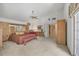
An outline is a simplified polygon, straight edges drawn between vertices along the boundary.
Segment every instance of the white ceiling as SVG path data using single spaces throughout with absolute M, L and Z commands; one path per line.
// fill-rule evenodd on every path
M 4 3 L 4 4 L 0 4 L 1 5 L 2 5 L 3 17 L 11 18 L 12 19 L 16 19 L 23 20 L 27 19 L 31 16 L 32 12 L 32 10 L 34 10 L 36 15 L 40 18 L 40 17 L 44 17 L 54 13 L 60 10 L 63 10 L 64 8 L 64 4 L 62 3 L 57 4 L 59 3 Z M 1 7 L 2 6 L 0 6 L 0 7 Z

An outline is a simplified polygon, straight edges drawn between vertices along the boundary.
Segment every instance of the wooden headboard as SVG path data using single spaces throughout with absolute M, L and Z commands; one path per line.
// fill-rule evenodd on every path
M 18 33 L 16 34 L 21 33 L 19 34 L 23 33 L 23 31 L 27 31 L 24 29 L 26 29 L 25 26 L 26 25 L 14 24 L 15 26 L 21 25 L 19 26 L 23 26 L 22 31 L 19 31 L 21 32 L 16 32 L 16 28 L 16 27 L 14 29 L 10 29 L 10 25 L 13 25 L 10 23 L 4 22 L 0 22 L 0 30 L 1 28 L 3 32 L 1 33 L 3 33 L 2 38 L 3 41 L 7 41 L 9 37 L 9 35 L 13 32 L 14 32 Z

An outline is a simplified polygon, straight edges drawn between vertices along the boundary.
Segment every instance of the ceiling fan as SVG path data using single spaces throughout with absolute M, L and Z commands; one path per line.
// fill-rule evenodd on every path
M 32 9 L 32 16 L 29 16 L 33 19 L 38 19 L 38 16 L 34 15 L 35 13 L 34 9 L 33 11 Z

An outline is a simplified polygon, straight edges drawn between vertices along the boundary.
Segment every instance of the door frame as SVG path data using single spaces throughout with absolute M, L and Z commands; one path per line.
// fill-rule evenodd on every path
M 79 8 L 77 9 L 76 10 L 72 15 L 73 25 L 73 55 L 76 55 L 76 42 L 77 44 L 76 39 L 76 35 L 75 37 L 76 34 L 75 29 L 76 29 L 75 25 L 76 27 L 76 23 L 75 20 L 76 22 L 75 16 L 78 12 L 79 14 Z

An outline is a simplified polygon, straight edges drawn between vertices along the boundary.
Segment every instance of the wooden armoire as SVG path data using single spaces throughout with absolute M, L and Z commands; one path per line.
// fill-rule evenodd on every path
M 9 24 L 5 22 L 0 22 L 0 30 L 1 28 L 3 32 L 2 33 L 2 41 L 4 41 L 8 40 L 9 34 Z
M 67 29 L 66 25 L 67 25 L 65 20 L 63 19 L 59 20 L 57 20 L 55 27 L 56 25 L 56 41 L 57 43 L 66 45 L 66 44 L 67 36 L 66 38 L 67 34 Z

